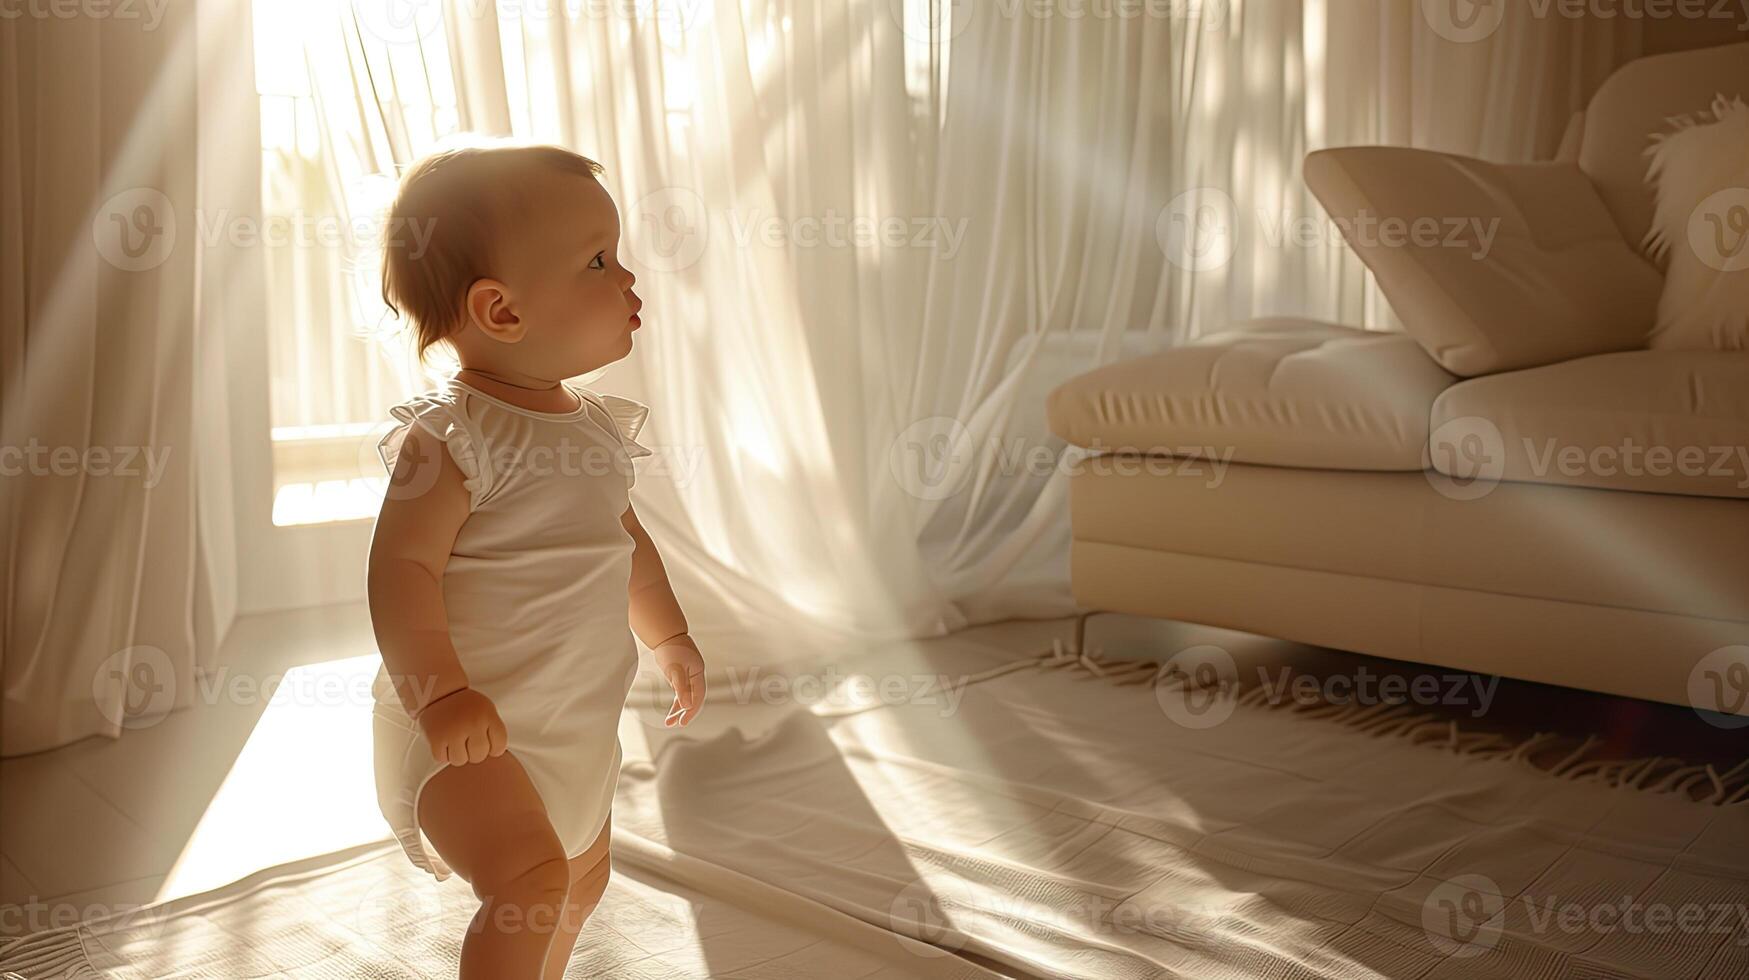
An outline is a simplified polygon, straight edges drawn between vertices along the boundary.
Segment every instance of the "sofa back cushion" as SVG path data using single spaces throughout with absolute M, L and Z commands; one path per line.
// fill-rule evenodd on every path
M 1583 172 L 1573 163 L 1502 165 L 1462 156 L 1401 147 L 1356 147 L 1313 152 L 1304 163 L 1305 179 L 1379 283 L 1409 333 L 1446 370 L 1463 378 L 1533 367 L 1585 356 L 1642 347 L 1655 322 L 1662 282 L 1656 267 L 1621 237 L 1611 213 Z
M 1718 95 L 1749 97 L 1749 42 L 1661 55 L 1636 60 L 1621 68 L 1600 87 L 1586 112 L 1578 165 L 1592 180 L 1626 241 L 1642 248 L 1651 228 L 1656 203 L 1653 187 L 1647 182 L 1648 160 L 1646 154 L 1654 134 L 1669 131 L 1672 118 L 1706 111 Z

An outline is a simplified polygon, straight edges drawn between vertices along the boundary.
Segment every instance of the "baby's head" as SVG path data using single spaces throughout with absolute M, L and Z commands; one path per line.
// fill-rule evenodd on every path
M 442 150 L 420 160 L 404 173 L 389 216 L 382 273 L 383 298 L 390 308 L 410 322 L 420 356 L 440 340 L 451 344 L 461 365 L 551 382 L 577 376 L 618 360 L 630 352 L 641 302 L 632 289 L 635 276 L 618 262 L 619 217 L 611 197 L 595 178 L 602 166 L 561 146 L 489 143 Z

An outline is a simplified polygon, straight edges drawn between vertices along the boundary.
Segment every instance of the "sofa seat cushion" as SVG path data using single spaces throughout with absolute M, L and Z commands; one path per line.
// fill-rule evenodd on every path
M 1250 322 L 1161 353 L 1111 364 L 1072 379 L 1050 392 L 1046 410 L 1051 430 L 1071 444 L 1100 452 L 1199 457 L 1278 466 L 1383 471 L 1422 471 L 1433 400 L 1456 379 L 1437 366 L 1410 337 L 1303 320 L 1276 318 Z
M 1430 447 L 1432 468 L 1463 480 L 1503 480 L 1699 496 L 1749 499 L 1749 354 L 1658 350 L 1599 355 L 1551 366 L 1464 381 L 1446 390 L 1434 403 Z

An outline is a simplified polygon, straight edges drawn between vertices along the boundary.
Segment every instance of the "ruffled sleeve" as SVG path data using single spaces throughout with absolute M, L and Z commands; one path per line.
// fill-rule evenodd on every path
M 411 427 L 417 425 L 443 442 L 464 477 L 464 486 L 469 491 L 471 507 L 477 507 L 489 491 L 491 475 L 480 447 L 482 443 L 476 427 L 469 418 L 462 403 L 453 393 L 437 392 L 419 396 L 389 409 L 397 424 L 379 441 L 378 452 L 387 472 L 391 475 Z
M 635 400 L 611 394 L 599 393 L 598 397 L 616 424 L 629 457 L 634 459 L 653 455 L 653 451 L 635 441 L 649 415 L 649 406 Z

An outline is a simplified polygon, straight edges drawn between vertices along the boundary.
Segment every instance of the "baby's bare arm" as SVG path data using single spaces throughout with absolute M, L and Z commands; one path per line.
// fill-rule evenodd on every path
M 649 647 L 653 650 L 669 639 L 688 632 L 688 624 L 670 584 L 665 567 L 654 543 L 638 519 L 634 509 L 628 506 L 621 518 L 622 525 L 635 542 L 629 588 L 629 614 L 631 630 Z
M 430 703 L 469 686 L 450 639 L 441 582 L 453 544 L 470 508 L 464 476 L 439 439 L 414 424 L 405 438 L 373 533 L 368 560 L 368 603 L 377 642 L 399 699 L 410 717 L 417 718 Z
M 622 524 L 635 542 L 630 581 L 630 623 L 633 630 L 652 650 L 656 664 L 675 693 L 675 699 L 663 723 L 668 727 L 689 725 L 701 709 L 706 696 L 705 667 L 702 654 L 688 632 L 688 624 L 674 593 L 659 552 L 632 508 L 628 507 L 622 516 Z

